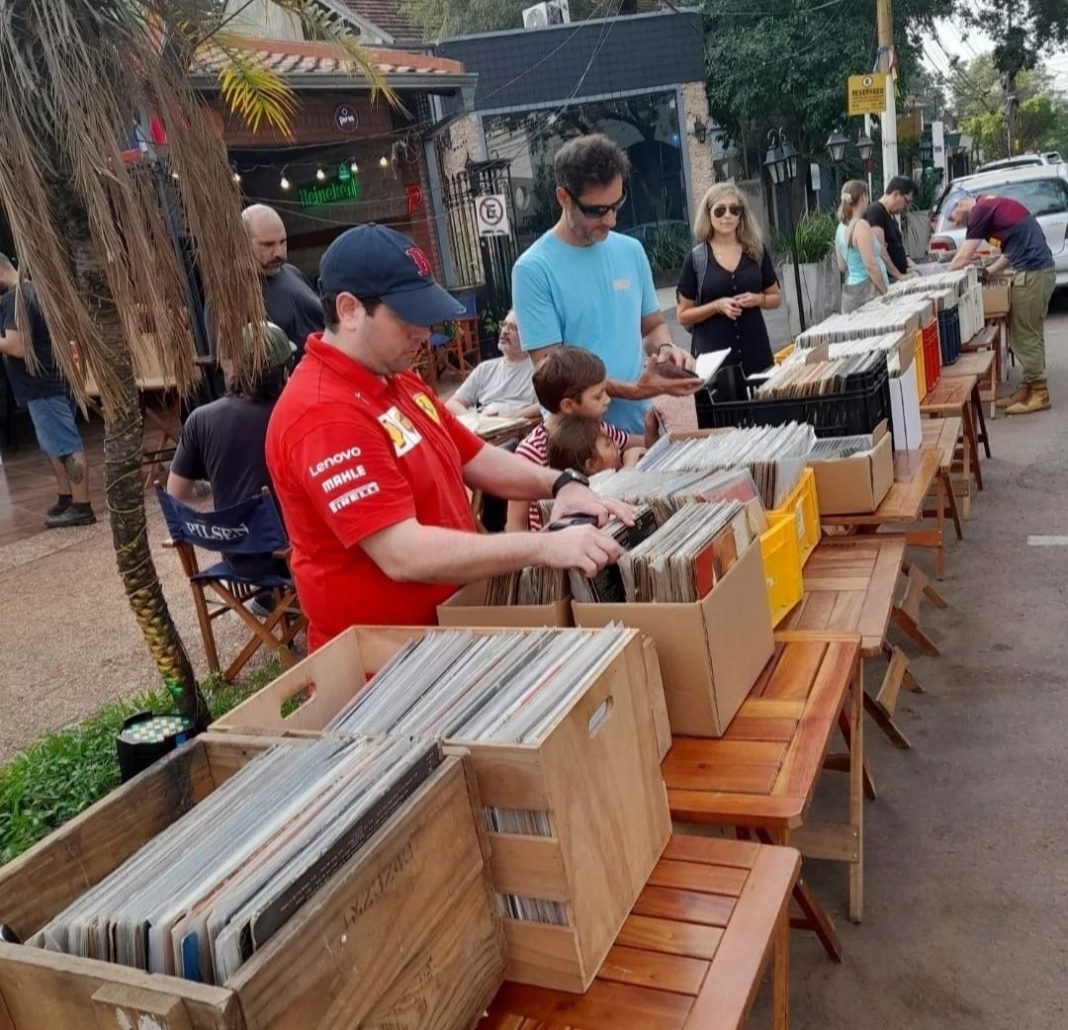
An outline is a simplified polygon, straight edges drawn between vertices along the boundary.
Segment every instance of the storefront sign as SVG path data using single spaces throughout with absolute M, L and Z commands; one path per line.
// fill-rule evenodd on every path
M 886 75 L 882 73 L 870 73 L 865 75 L 856 75 L 848 77 L 848 110 L 849 116 L 880 114 L 886 110 Z
M 506 204 L 506 198 L 502 195 L 486 195 L 477 198 L 475 202 L 476 218 L 479 236 L 509 235 L 510 230 Z
M 334 121 L 336 126 L 340 131 L 350 134 L 357 132 L 359 124 L 359 117 L 357 112 L 354 108 L 347 104 L 341 104 L 336 107 L 334 113 Z
M 421 188 L 418 184 L 406 184 L 404 188 L 407 202 L 407 213 L 411 214 L 420 209 L 423 205 L 423 196 Z
M 298 200 L 302 209 L 337 203 L 357 201 L 361 198 L 361 189 L 358 177 L 350 173 L 348 180 L 325 184 L 315 183 L 300 187 L 297 192 Z

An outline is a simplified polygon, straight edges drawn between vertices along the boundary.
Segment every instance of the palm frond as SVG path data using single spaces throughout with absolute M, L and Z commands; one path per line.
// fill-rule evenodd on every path
M 291 123 L 298 106 L 296 95 L 285 79 L 266 66 L 261 58 L 246 47 L 232 45 L 226 37 L 215 37 L 212 45 L 225 60 L 218 77 L 222 96 L 228 108 L 240 116 L 252 131 L 256 132 L 265 122 L 287 137 L 292 136 Z

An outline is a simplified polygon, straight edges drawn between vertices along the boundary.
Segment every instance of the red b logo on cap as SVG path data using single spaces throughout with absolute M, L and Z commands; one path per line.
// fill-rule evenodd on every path
M 412 260 L 416 267 L 420 276 L 427 277 L 432 274 L 432 268 L 430 263 L 423 251 L 418 246 L 414 246 L 406 250 L 407 256 Z

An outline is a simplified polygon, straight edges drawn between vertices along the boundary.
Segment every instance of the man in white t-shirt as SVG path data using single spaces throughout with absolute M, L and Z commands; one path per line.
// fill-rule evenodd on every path
M 476 366 L 447 403 L 448 409 L 458 416 L 473 408 L 488 415 L 537 416 L 540 412 L 532 382 L 533 365 L 531 359 L 521 348 L 517 321 L 513 311 L 509 311 L 501 325 L 498 344 L 502 357 L 483 361 Z

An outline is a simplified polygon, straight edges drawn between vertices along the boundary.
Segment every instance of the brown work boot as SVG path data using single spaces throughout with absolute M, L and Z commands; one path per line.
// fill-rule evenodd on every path
M 1012 394 L 996 400 L 996 408 L 1003 409 L 1026 402 L 1031 391 L 1031 384 L 1023 382 L 1016 389 Z
M 1051 404 L 1046 381 L 1042 380 L 1030 384 L 1029 394 L 1024 401 L 1014 404 L 1005 410 L 1007 415 L 1017 415 L 1028 414 L 1050 409 Z

